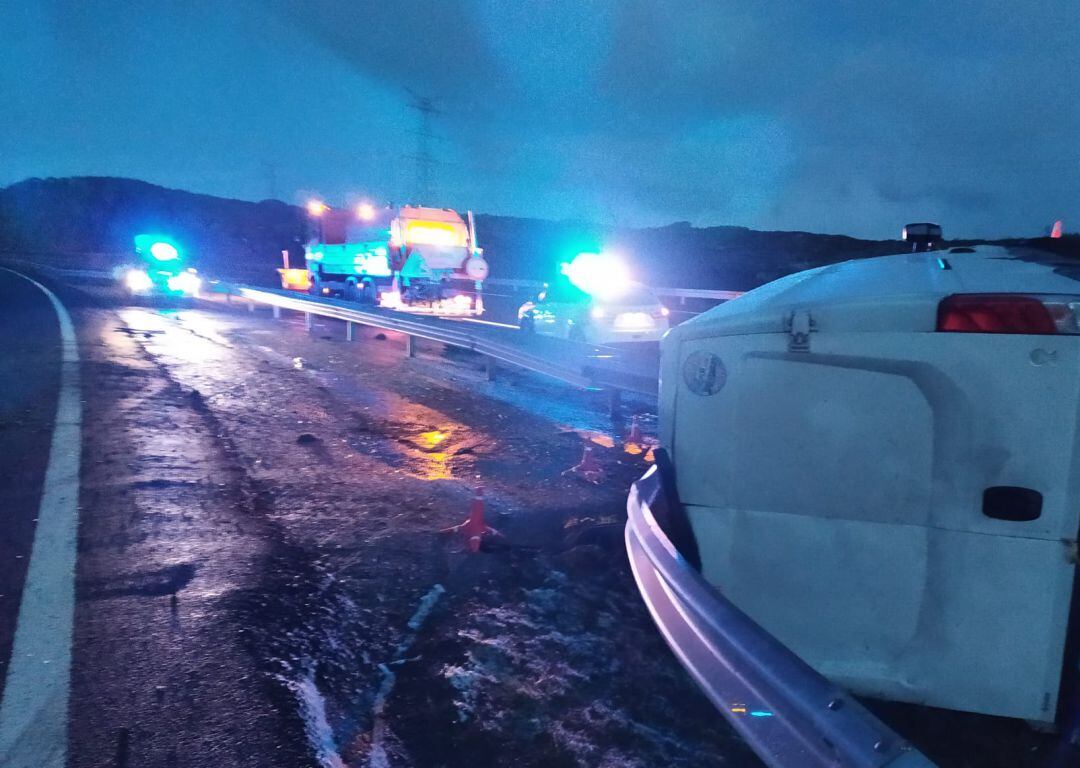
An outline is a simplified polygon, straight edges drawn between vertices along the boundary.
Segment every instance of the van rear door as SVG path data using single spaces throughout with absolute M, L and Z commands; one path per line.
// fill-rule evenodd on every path
M 664 396 L 672 418 L 666 439 L 672 449 L 679 491 L 695 531 L 706 579 L 819 671 L 860 694 L 1047 722 L 1055 717 L 1073 578 L 1080 503 L 1077 418 L 1080 399 L 1079 337 L 860 331 L 816 312 L 805 345 L 793 345 L 792 323 L 782 332 L 725 335 L 689 328 L 665 354 L 665 381 L 675 392 Z

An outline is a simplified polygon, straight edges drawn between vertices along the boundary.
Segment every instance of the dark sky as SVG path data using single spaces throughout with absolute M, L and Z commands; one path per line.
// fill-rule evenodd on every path
M 121 175 L 217 195 L 301 201 L 314 192 L 338 204 L 368 196 L 404 202 L 415 195 L 416 177 L 417 119 L 405 87 L 435 100 L 436 203 L 486 212 L 647 225 L 675 221 L 895 237 L 906 220 L 939 220 L 954 237 L 1040 234 L 1056 217 L 1080 229 L 1080 1 L 1022 0 L 873 2 L 865 0 L 506 0 L 257 0 L 0 0 L 0 185 L 30 176 Z

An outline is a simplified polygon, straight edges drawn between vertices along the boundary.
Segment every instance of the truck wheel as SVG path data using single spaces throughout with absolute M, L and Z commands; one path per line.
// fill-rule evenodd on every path
M 322 295 L 322 287 L 321 282 L 317 276 L 312 276 L 308 290 L 309 295 L 316 296 Z
M 377 293 L 375 285 L 371 281 L 366 281 L 361 284 L 359 291 L 359 299 L 360 303 L 368 305 L 375 305 L 377 302 Z
M 519 327 L 522 332 L 529 334 L 533 334 L 535 331 L 535 320 L 530 316 L 526 315 L 519 319 Z
M 351 280 L 347 282 L 343 291 L 343 300 L 351 302 L 361 302 L 361 295 L 355 281 Z

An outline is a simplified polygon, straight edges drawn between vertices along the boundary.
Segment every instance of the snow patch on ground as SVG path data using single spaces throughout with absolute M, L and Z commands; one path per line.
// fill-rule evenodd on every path
M 538 745 L 549 744 L 567 765 L 642 768 L 647 765 L 688 766 L 714 765 L 717 760 L 708 743 L 689 741 L 663 727 L 654 727 L 654 713 L 641 705 L 650 688 L 668 683 L 640 665 L 644 660 L 620 653 L 624 639 L 616 628 L 638 631 L 619 622 L 625 611 L 603 586 L 569 582 L 565 574 L 554 569 L 539 587 L 517 591 L 510 599 L 481 598 L 459 614 L 468 618 L 455 632 L 457 639 L 465 644 L 462 660 L 440 666 L 437 671 L 453 690 L 453 711 L 462 727 Z M 639 676 L 642 688 L 625 684 L 613 689 L 613 679 L 633 680 Z
M 398 645 L 391 662 L 378 665 L 383 678 L 373 703 L 373 725 L 369 761 L 370 768 L 389 768 L 390 762 L 386 745 L 388 739 L 391 735 L 385 717 L 386 703 L 396 684 L 396 675 L 391 667 L 408 661 L 407 655 L 425 621 L 440 598 L 447 590 L 440 584 L 435 584 L 421 599 L 416 610 L 407 624 L 408 632 Z
M 312 671 L 308 671 L 305 675 L 298 679 L 284 681 L 288 688 L 293 692 L 297 699 L 306 737 L 314 755 L 322 768 L 346 768 L 337 748 L 332 730 L 327 719 L 326 708 L 326 700 L 318 688 Z

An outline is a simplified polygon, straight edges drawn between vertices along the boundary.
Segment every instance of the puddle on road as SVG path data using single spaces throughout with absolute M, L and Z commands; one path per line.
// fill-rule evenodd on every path
M 437 429 L 424 432 L 417 436 L 416 443 L 425 454 L 428 464 L 425 479 L 430 480 L 442 480 L 451 478 L 451 472 L 448 461 L 448 453 L 444 450 L 438 450 L 449 438 L 449 432 Z
M 454 467 L 455 459 L 462 461 L 476 452 L 475 443 L 479 440 L 473 431 L 458 423 L 435 425 L 410 421 L 408 417 L 444 416 L 421 406 L 410 404 L 401 406 L 405 414 L 395 411 L 395 421 L 379 419 L 362 412 L 354 412 L 353 416 L 359 422 L 352 428 L 348 443 L 353 449 L 421 479 L 430 481 L 455 479 Z

